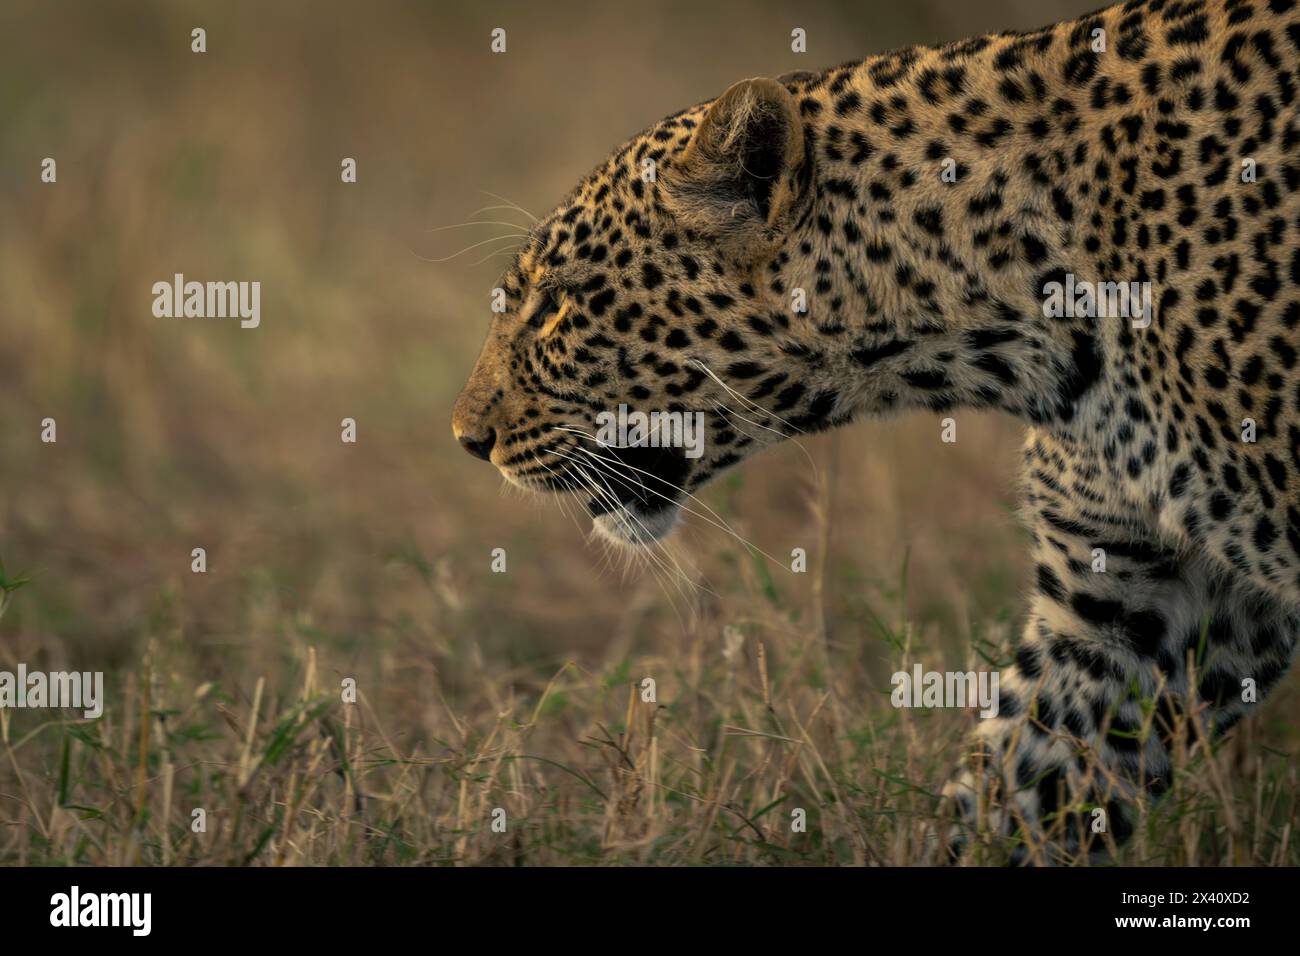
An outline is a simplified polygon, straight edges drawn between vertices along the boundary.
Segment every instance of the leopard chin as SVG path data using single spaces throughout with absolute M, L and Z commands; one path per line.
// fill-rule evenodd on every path
M 618 508 L 593 516 L 593 529 L 597 536 L 620 546 L 647 546 L 668 536 L 676 525 L 682 508 L 677 502 L 661 502 L 649 507 L 639 503 L 621 504 Z
M 616 544 L 628 546 L 647 546 L 668 536 L 676 525 L 691 472 L 690 462 L 679 448 L 647 446 L 601 446 L 599 458 L 604 462 L 592 486 L 598 492 L 586 502 L 596 535 Z

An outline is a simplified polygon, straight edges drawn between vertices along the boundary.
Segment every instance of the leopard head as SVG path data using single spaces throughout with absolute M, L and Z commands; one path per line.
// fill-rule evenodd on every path
M 667 118 L 623 145 L 533 229 L 499 284 L 499 302 L 484 347 L 454 408 L 452 431 L 465 449 L 494 465 L 515 485 L 543 491 L 573 491 L 583 496 L 600 535 L 622 543 L 647 543 L 669 533 L 687 495 L 753 451 L 798 431 L 814 430 L 836 421 L 838 403 L 830 372 L 809 359 L 813 346 L 795 320 L 781 268 L 810 218 L 815 170 L 795 99 L 784 84 L 767 78 L 738 82 L 718 98 Z

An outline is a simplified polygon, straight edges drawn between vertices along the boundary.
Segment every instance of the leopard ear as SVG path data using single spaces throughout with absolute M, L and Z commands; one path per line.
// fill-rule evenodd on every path
M 796 100 L 781 83 L 765 77 L 738 81 L 710 105 L 666 186 L 675 214 L 708 233 L 734 237 L 745 245 L 777 239 L 793 222 L 806 197 L 811 172 L 805 152 L 805 138 Z

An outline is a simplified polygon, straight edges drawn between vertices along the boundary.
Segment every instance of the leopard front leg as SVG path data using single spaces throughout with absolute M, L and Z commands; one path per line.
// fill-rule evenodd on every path
M 1169 766 L 1165 749 L 1158 736 L 1149 733 L 1135 698 L 1124 693 L 1120 656 L 1106 649 L 1087 630 L 1072 634 L 1054 631 L 1036 612 L 1027 624 L 1013 664 L 1001 671 L 998 714 L 982 720 L 970 737 L 962 768 L 943 790 L 954 807 L 958 821 L 949 835 L 948 854 L 953 859 L 965 856 L 973 841 L 1002 843 L 1013 862 L 1043 864 L 1073 857 L 1086 845 L 1107 846 L 1126 839 L 1132 830 L 1131 804 L 1139 781 L 1155 794 L 1167 786 Z
M 1180 721 L 1193 720 L 1202 733 L 1221 733 L 1238 720 L 1283 674 L 1294 652 L 1300 615 L 1228 569 L 1161 541 L 1140 510 L 1113 503 L 1100 468 L 1070 448 L 1038 435 L 1027 444 L 1027 501 L 1032 533 L 1035 587 L 1028 620 L 1012 666 L 1001 673 L 999 714 L 980 723 L 961 773 L 944 788 L 959 817 L 948 845 L 953 856 L 961 856 L 976 838 L 1013 837 L 1012 861 L 1048 863 L 1076 856 L 1083 849 L 1112 849 L 1131 835 L 1140 791 L 1155 799 L 1170 785 L 1170 738 Z

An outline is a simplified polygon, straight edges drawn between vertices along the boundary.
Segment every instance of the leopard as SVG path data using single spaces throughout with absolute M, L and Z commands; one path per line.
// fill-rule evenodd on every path
M 997 716 L 979 721 L 940 797 L 954 820 L 937 853 L 942 861 L 961 861 L 980 832 L 1008 837 L 1025 863 L 1067 859 L 1093 838 L 1080 807 L 1102 813 L 1112 845 L 1123 844 L 1174 780 L 1177 734 L 1220 741 L 1287 673 L 1300 624 L 1300 9 L 1297 0 L 1133 0 L 1029 32 L 999 32 L 936 46 L 912 45 L 827 69 L 745 79 L 629 138 L 532 229 L 499 284 L 505 300 L 452 412 L 453 436 L 521 488 L 584 497 L 597 535 L 636 549 L 667 537 L 699 488 L 762 448 L 865 418 L 987 410 L 1015 417 L 1025 427 L 1019 498 L 1028 537 L 1028 604 L 1001 676 Z M 693 458 L 666 443 L 598 441 L 597 417 L 616 406 L 704 415 L 704 451 Z

